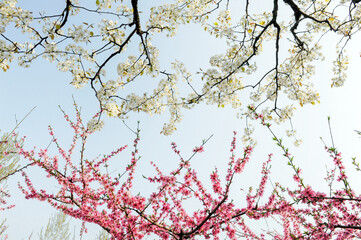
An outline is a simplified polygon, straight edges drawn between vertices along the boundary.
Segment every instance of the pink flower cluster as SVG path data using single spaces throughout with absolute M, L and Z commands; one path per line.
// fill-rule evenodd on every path
M 114 239 L 141 239 L 147 236 L 157 236 L 162 239 L 195 239 L 201 236 L 207 239 L 218 239 L 222 232 L 226 233 L 230 239 L 237 239 L 237 228 L 243 229 L 252 238 L 257 236 L 244 222 L 240 220 L 243 215 L 255 219 L 260 217 L 247 212 L 259 213 L 253 203 L 242 209 L 235 206 L 233 200 L 229 198 L 230 189 L 236 175 L 241 173 L 248 162 L 252 151 L 251 147 L 244 148 L 242 158 L 235 158 L 236 142 L 235 135 L 231 145 L 231 154 L 223 187 L 217 168 L 210 176 L 213 191 L 209 191 L 200 180 L 196 171 L 190 167 L 192 157 L 187 160 L 183 159 L 175 143 L 171 145 L 179 160 L 179 166 L 168 174 L 163 173 L 157 165 L 152 163 L 156 171 L 156 175 L 146 179 L 157 186 L 156 190 L 148 197 L 133 193 L 134 173 L 139 159 L 137 146 L 139 141 L 139 136 L 135 139 L 130 163 L 125 169 L 127 177 L 121 182 L 121 177 L 112 177 L 105 171 L 105 167 L 111 159 L 121 153 L 126 147 L 122 147 L 98 160 L 88 160 L 84 157 L 86 140 L 90 134 L 83 125 L 79 113 L 76 122 L 72 122 L 66 114 L 65 117 L 74 131 L 74 137 L 69 149 L 65 150 L 59 146 L 58 140 L 54 138 L 60 156 L 49 157 L 47 150 L 40 150 L 37 155 L 34 150 L 27 151 L 19 147 L 20 154 L 31 162 L 45 171 L 48 177 L 55 178 L 60 188 L 59 192 L 52 193 L 44 189 L 37 189 L 24 171 L 25 186 L 19 186 L 27 199 L 36 199 L 50 203 L 54 208 L 62 210 L 66 214 L 83 221 L 97 224 L 110 233 Z M 200 208 L 192 211 L 186 208 L 185 200 L 198 201 Z M 72 160 L 73 151 L 80 141 L 81 157 L 78 161 Z M 256 194 L 257 198 L 263 196 L 267 177 L 263 177 L 260 185 L 260 189 Z M 203 144 L 193 151 L 197 153 L 203 151 Z M 268 175 L 269 171 L 266 167 L 268 160 L 263 170 L 264 176 Z M 54 137 L 54 130 L 49 126 L 50 135 Z M 260 210 L 265 212 L 269 204 Z
M 194 149 L 193 154 L 189 159 L 182 158 L 176 144 L 172 142 L 172 149 L 179 159 L 179 165 L 167 175 L 155 163 L 151 163 L 156 172 L 155 176 L 144 178 L 155 185 L 153 192 L 148 196 L 134 193 L 133 184 L 139 159 L 138 154 L 139 132 L 133 144 L 134 149 L 124 174 L 114 177 L 107 173 L 106 169 L 111 159 L 120 154 L 127 146 L 121 147 L 100 159 L 88 160 L 85 156 L 85 144 L 90 133 L 83 125 L 79 113 L 74 123 L 66 116 L 75 134 L 69 150 L 63 150 L 55 137 L 54 141 L 57 145 L 60 156 L 50 157 L 45 149 L 36 154 L 34 150 L 26 151 L 19 147 L 19 153 L 33 164 L 43 169 L 48 176 L 56 180 L 60 190 L 54 193 L 44 189 L 37 189 L 32 183 L 30 178 L 24 172 L 25 186 L 19 186 L 27 198 L 46 201 L 54 207 L 75 218 L 98 225 L 111 234 L 113 239 L 143 239 L 147 237 L 165 239 L 218 239 L 225 234 L 231 239 L 243 237 L 247 239 L 266 239 L 267 235 L 275 239 L 352 239 L 361 237 L 361 196 L 357 196 L 351 189 L 346 176 L 340 153 L 333 149 L 327 149 L 332 157 L 339 174 L 335 172 L 328 177 L 329 180 L 335 178 L 344 185 L 342 189 L 335 189 L 331 184 L 329 194 L 315 191 L 312 186 L 304 184 L 301 177 L 301 170 L 294 165 L 293 159 L 286 148 L 278 142 L 295 173 L 293 179 L 297 186 L 296 190 L 283 187 L 277 182 L 270 193 L 266 188 L 270 175 L 272 153 L 262 165 L 260 182 L 256 191 L 250 189 L 245 199 L 246 204 L 239 206 L 230 196 L 232 187 L 236 184 L 235 177 L 243 172 L 254 148 L 247 146 L 242 150 L 242 157 L 236 157 L 236 131 L 231 144 L 230 155 L 226 172 L 222 175 L 217 168 L 210 174 L 211 190 L 205 187 L 196 170 L 192 168 L 191 161 L 194 155 L 203 150 L 203 145 Z M 281 225 L 281 231 L 273 231 L 257 232 L 253 224 L 249 224 L 245 219 L 259 220 L 264 219 L 274 220 Z M 81 158 L 73 161 L 73 150 L 80 141 Z M 261 124 L 270 127 L 263 119 Z M 54 135 L 53 130 L 49 127 L 50 135 Z

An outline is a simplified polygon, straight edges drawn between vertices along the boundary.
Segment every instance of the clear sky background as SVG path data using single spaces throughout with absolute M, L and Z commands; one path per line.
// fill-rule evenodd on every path
M 343 153 L 346 169 L 350 171 L 355 186 L 361 177 L 354 173 L 350 158 L 355 156 L 361 159 L 361 140 L 353 130 L 357 129 L 361 130 L 361 112 L 359 108 L 361 101 L 361 93 L 360 68 L 361 64 L 359 40 L 355 37 L 349 47 L 350 63 L 347 80 L 342 88 L 331 88 L 332 66 L 331 58 L 316 65 L 316 74 L 313 78 L 314 83 L 321 96 L 321 105 L 300 107 L 295 105 L 298 109 L 293 119 L 293 125 L 303 142 L 300 147 L 294 147 L 291 139 L 285 140 L 298 165 L 303 169 L 306 183 L 313 184 L 324 190 L 325 164 L 332 162 L 323 148 L 320 137 L 330 144 L 330 140 L 327 122 L 327 116 L 331 117 L 332 130 L 336 146 Z M 55 129 L 55 133 L 63 146 L 69 146 L 73 133 L 63 118 L 58 105 L 74 118 L 73 97 L 81 108 L 83 119 L 89 119 L 98 109 L 98 104 L 89 85 L 77 91 L 70 84 L 70 74 L 57 71 L 56 66 L 43 60 L 35 61 L 29 69 L 19 68 L 16 64 L 12 64 L 7 72 L 0 72 L 0 129 L 4 132 L 9 131 L 35 106 L 37 107 L 18 129 L 19 134 L 27 136 L 25 147 L 29 149 L 36 145 L 38 149 L 47 147 L 51 139 L 47 129 L 49 124 Z M 209 183 L 209 175 L 216 165 L 221 170 L 225 170 L 233 131 L 239 131 L 240 153 L 242 149 L 241 137 L 245 123 L 244 119 L 238 119 L 234 110 L 228 107 L 222 108 L 202 104 L 191 110 L 184 111 L 183 121 L 177 126 L 178 130 L 170 136 L 164 136 L 160 134 L 163 123 L 168 120 L 167 114 L 160 116 L 148 116 L 144 114 L 130 114 L 126 122 L 130 127 L 135 128 L 139 119 L 141 131 L 140 154 L 142 158 L 140 166 L 137 172 L 139 179 L 143 174 L 148 176 L 154 173 L 149 166 L 149 161 L 154 161 L 164 170 L 169 170 L 176 166 L 178 158 L 172 153 L 170 143 L 175 141 L 185 156 L 190 156 L 195 145 L 199 146 L 202 140 L 214 135 L 205 148 L 205 152 L 197 156 L 193 162 L 201 177 Z M 160 61 L 164 63 L 178 59 L 184 61 L 194 72 L 201 66 L 207 66 L 209 57 L 223 50 L 223 45 L 217 40 L 210 39 L 207 34 L 199 31 L 197 26 L 186 26 L 180 28 L 177 36 L 171 39 L 163 38 L 156 39 L 156 43 L 161 47 Z M 20 175 L 9 179 L 8 184 L 12 194 L 10 202 L 17 204 L 15 208 L 1 213 L 1 219 L 7 218 L 9 239 L 27 239 L 32 232 L 34 240 L 41 227 L 45 227 L 50 214 L 56 212 L 45 202 L 25 199 L 16 186 L 18 182 L 23 183 Z M 258 187 L 260 167 L 270 153 L 276 153 L 272 163 L 271 175 L 272 181 L 289 182 L 292 171 L 286 164 L 286 159 L 282 158 L 280 149 L 272 143 L 270 133 L 256 124 L 255 138 L 259 141 L 250 164 L 236 185 L 234 190 L 251 186 Z M 118 147 L 131 143 L 135 137 L 120 120 L 105 118 L 105 126 L 103 131 L 94 133 L 89 141 L 87 152 L 89 158 L 108 153 Z M 52 188 L 56 185 L 39 171 L 31 168 L 30 173 L 33 177 L 35 186 Z M 130 148 L 113 161 L 115 170 L 121 171 L 123 163 L 130 160 Z M 325 39 L 323 48 L 327 57 L 332 57 L 334 51 L 331 39 Z M 285 136 L 285 130 L 290 128 L 287 123 L 274 128 L 278 136 Z M 148 188 L 141 187 L 144 182 L 138 181 L 135 188 L 141 192 L 149 193 Z M 88 224 L 90 239 L 98 232 L 98 228 Z M 54 144 L 49 151 L 56 153 Z M 38 1 L 42 4 L 49 4 L 49 1 Z M 244 194 L 234 195 L 241 199 Z M 76 220 L 71 221 L 78 226 Z M 259 68 L 263 67 L 261 61 Z

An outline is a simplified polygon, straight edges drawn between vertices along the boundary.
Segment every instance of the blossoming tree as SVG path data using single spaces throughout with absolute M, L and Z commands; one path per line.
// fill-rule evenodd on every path
M 318 93 L 313 88 L 311 78 L 315 71 L 314 62 L 323 59 L 321 45 L 328 35 L 335 34 L 339 40 L 336 44 L 336 57 L 333 68 L 334 76 L 331 80 L 331 85 L 337 87 L 342 86 L 345 80 L 348 61 L 345 51 L 350 40 L 358 34 L 360 25 L 360 6 L 357 0 L 307 0 L 303 1 L 287 0 L 282 1 L 278 0 L 268 1 L 261 10 L 256 3 L 247 0 L 242 2 L 225 0 L 175 0 L 159 3 L 131 1 L 103 0 L 89 1 L 69 0 L 63 1 L 63 8 L 55 10 L 37 9 L 34 4 L 29 5 L 15 0 L 1 0 L 0 5 L 0 67 L 5 71 L 10 68 L 10 62 L 16 59 L 20 66 L 29 67 L 32 62 L 41 57 L 56 63 L 59 71 L 70 72 L 73 77 L 69 81 L 74 87 L 79 88 L 89 84 L 93 90 L 100 104 L 100 108 L 110 116 L 123 118 L 131 111 L 141 111 L 151 114 L 159 114 L 168 109 L 170 113 L 170 119 L 163 129 L 163 134 L 169 134 L 176 129 L 175 123 L 181 121 L 181 108 L 192 108 L 200 102 L 214 104 L 220 107 L 230 105 L 242 114 L 248 108 L 242 109 L 243 96 L 247 95 L 257 106 L 262 105 L 263 115 L 276 121 L 282 121 L 291 116 L 294 109 L 293 100 L 301 105 L 318 103 L 319 99 Z M 198 72 L 190 72 L 186 63 L 174 60 L 171 65 L 160 62 L 159 57 L 163 47 L 154 40 L 165 35 L 170 38 L 176 35 L 180 26 L 194 23 L 211 38 L 220 38 L 227 44 L 224 53 L 212 56 L 209 60 L 210 66 Z M 135 89 L 145 83 L 142 79 L 153 80 L 158 86 L 146 91 L 127 91 L 128 88 Z M 280 104 L 278 99 L 284 96 L 292 100 L 285 104 Z M 106 77 L 106 72 L 114 72 L 114 63 L 118 76 Z M 256 64 L 259 60 L 270 57 L 269 64 Z M 134 45 L 139 45 L 138 52 L 134 51 Z M 265 45 L 274 52 L 263 50 Z
M 150 236 L 162 239 L 196 239 L 200 237 L 216 239 L 226 236 L 230 239 L 267 239 L 271 237 L 275 239 L 352 239 L 361 237 L 360 227 L 361 215 L 360 195 L 356 194 L 350 186 L 342 161 L 341 154 L 334 148 L 325 147 L 336 167 L 325 177 L 331 189 L 329 193 L 318 192 L 302 178 L 301 170 L 295 164 L 291 155 L 280 139 L 274 135 L 274 139 L 283 152 L 292 170 L 295 188 L 285 187 L 279 183 L 274 184 L 272 189 L 265 189 L 269 176 L 272 153 L 264 162 L 261 171 L 261 180 L 255 192 L 250 188 L 243 205 L 231 197 L 233 192 L 241 186 L 234 183 L 238 175 L 242 173 L 250 159 L 253 147 L 245 146 L 241 157 L 236 157 L 236 132 L 231 143 L 230 155 L 227 170 L 223 175 L 216 168 L 210 175 L 211 189 L 205 187 L 204 181 L 199 178 L 196 170 L 192 168 L 192 158 L 203 151 L 208 140 L 204 140 L 200 146 L 194 148 L 193 153 L 189 158 L 183 158 L 175 143 L 172 144 L 172 148 L 179 161 L 178 166 L 169 173 L 164 173 L 160 167 L 152 163 L 157 175 L 143 178 L 156 186 L 151 194 L 147 195 L 136 191 L 133 186 L 136 176 L 135 172 L 140 158 L 138 154 L 139 131 L 135 132 L 136 136 L 130 161 L 124 172 L 109 174 L 108 167 L 112 164 L 112 160 L 128 146 L 121 147 L 102 158 L 87 159 L 85 149 L 87 138 L 93 133 L 82 122 L 79 111 L 77 111 L 76 121 L 72 121 L 66 114 L 65 117 L 74 132 L 73 140 L 68 151 L 59 146 L 52 127 L 48 129 L 58 148 L 59 156 L 50 156 L 45 148 L 37 152 L 24 150 L 19 144 L 17 147 L 20 155 L 45 171 L 48 177 L 55 179 L 59 187 L 57 191 L 38 189 L 24 171 L 25 185 L 19 185 L 26 198 L 46 201 L 57 209 L 84 222 L 97 224 L 111 235 L 113 239 L 143 239 Z M 281 226 L 266 231 L 256 228 L 252 221 L 259 221 L 265 218 Z M 272 132 L 271 125 L 263 115 L 256 112 L 255 107 L 248 107 L 255 119 L 260 120 L 261 124 Z M 80 144 L 80 159 L 73 159 L 76 144 Z M 221 174 L 226 178 L 221 180 Z

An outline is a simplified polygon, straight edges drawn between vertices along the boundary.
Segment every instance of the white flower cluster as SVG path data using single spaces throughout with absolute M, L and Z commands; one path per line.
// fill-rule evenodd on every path
M 309 20 L 300 27 L 296 38 L 291 32 L 294 19 L 287 23 L 277 20 L 280 28 L 276 28 L 274 24 L 269 24 L 273 18 L 272 11 L 265 11 L 261 14 L 249 12 L 240 14 L 228 6 L 229 2 L 202 0 L 174 0 L 167 4 L 157 3 L 147 11 L 139 10 L 141 27 L 135 23 L 133 17 L 134 10 L 130 1 L 96 0 L 90 8 L 80 6 L 78 0 L 73 0 L 67 20 L 56 15 L 45 13 L 37 14 L 18 7 L 16 0 L 0 0 L 0 68 L 6 71 L 16 55 L 20 66 L 29 67 L 32 61 L 42 56 L 50 62 L 56 62 L 59 71 L 72 73 L 71 84 L 76 88 L 81 88 L 91 83 L 102 106 L 108 116 L 124 118 L 131 111 L 159 114 L 168 109 L 171 119 L 165 124 L 162 133 L 169 134 L 176 129 L 176 123 L 181 121 L 181 108 L 192 108 L 198 103 L 203 102 L 221 107 L 228 105 L 246 115 L 248 110 L 240 110 L 243 105 L 263 105 L 258 108 L 268 120 L 280 123 L 292 116 L 295 108 L 291 103 L 273 107 L 274 111 L 267 109 L 272 104 L 279 103 L 278 99 L 288 99 L 301 105 L 319 103 L 319 96 L 312 84 L 311 79 L 315 72 L 315 62 L 323 59 L 317 37 L 332 29 L 343 38 L 336 51 L 337 55 L 333 68 L 332 86 L 338 87 L 344 84 L 348 62 L 345 52 L 345 46 L 351 36 L 361 29 L 361 14 L 359 4 L 350 10 L 352 14 L 342 17 L 335 13 L 330 6 L 322 1 L 305 0 L 296 2 L 300 9 L 318 21 Z M 152 46 L 152 39 L 157 39 L 157 33 L 164 32 L 168 36 L 175 36 L 179 25 L 197 22 L 211 37 L 222 38 L 228 48 L 222 53 L 214 55 L 209 59 L 210 67 L 206 68 L 197 76 L 188 71 L 184 63 L 177 61 L 172 64 L 173 69 L 168 71 L 165 66 L 160 66 L 159 51 L 163 46 Z M 107 79 L 106 73 L 112 66 L 116 66 L 117 78 Z M 280 44 L 270 59 L 268 42 Z M 11 38 L 18 33 L 23 33 L 30 41 L 16 41 Z M 266 54 L 266 61 L 256 63 L 262 54 Z M 79 22 L 80 12 L 90 16 Z M 189 90 L 178 86 L 183 83 L 177 80 L 184 80 Z M 346 4 L 343 0 L 335 1 L 340 4 Z M 199 75 L 202 81 L 196 82 Z M 262 70 L 258 70 L 257 66 L 262 66 Z
M 86 26 L 82 25 L 77 25 L 79 26 L 73 25 L 73 27 L 68 28 L 68 35 L 72 37 L 75 43 L 84 42 L 88 42 L 91 36 L 91 31 L 88 30 Z
M 252 134 L 253 134 L 255 129 L 251 124 L 247 124 L 249 125 L 244 129 L 244 133 L 242 137 L 242 141 L 245 145 L 256 146 L 257 142 L 253 137 L 252 139 Z
M 286 130 L 286 133 L 288 137 L 292 137 L 295 136 L 296 132 L 296 130 L 292 130 L 294 129 L 290 130 Z
M 90 120 L 87 125 L 87 129 L 91 132 L 99 131 L 103 128 L 104 124 L 105 123 L 101 120 L 93 118 L 93 119 Z
M 113 42 L 120 45 L 121 44 L 124 42 L 125 34 L 124 30 L 121 28 L 120 28 L 118 20 L 106 19 L 102 19 L 102 20 L 98 25 L 100 32 L 101 37 L 102 35 L 102 40 L 105 41 Z
M 53 43 L 45 43 L 44 49 L 44 53 L 43 57 L 49 61 L 50 62 L 54 62 L 56 60 L 57 56 L 57 46 L 55 42 L 51 42 Z
M 277 123 L 281 123 L 287 120 L 294 116 L 293 115 L 295 109 L 291 104 L 280 109 L 277 113 L 279 115 L 277 115 L 278 117 L 273 120 Z
M 301 139 L 297 139 L 294 141 L 294 145 L 297 147 L 301 145 L 302 144 L 302 140 Z
M 110 101 L 105 104 L 104 109 L 109 117 L 116 117 L 120 114 L 120 110 L 118 106 L 115 102 L 111 101 Z
M 302 142 L 302 140 L 301 139 L 297 139 L 296 136 L 296 130 L 292 129 L 293 130 L 286 130 L 286 133 L 288 137 L 293 137 L 295 139 L 294 144 L 296 147 L 300 146 Z
M 216 7 L 217 3 L 213 1 L 203 0 L 177 0 L 176 3 L 170 4 L 165 4 L 156 7 L 152 7 L 149 20 L 146 27 L 151 29 L 155 32 L 167 31 L 167 36 L 171 37 L 175 35 L 180 24 L 186 24 L 192 22 L 196 23 L 203 22 L 208 18 L 208 13 L 212 8 Z
M 234 39 L 235 37 L 233 28 L 231 26 L 231 15 L 229 10 L 221 10 L 218 15 L 217 19 L 211 24 L 204 22 L 203 24 L 205 32 L 206 31 L 217 38 L 221 38 L 225 37 L 228 39 Z
M 348 58 L 345 54 L 346 51 L 340 52 L 340 50 L 338 50 L 338 56 L 337 60 L 334 61 L 333 66 L 334 77 L 330 80 L 332 80 L 332 82 L 331 86 L 338 87 L 343 86 L 344 83 L 347 77 L 346 72 L 346 71 L 348 68 Z

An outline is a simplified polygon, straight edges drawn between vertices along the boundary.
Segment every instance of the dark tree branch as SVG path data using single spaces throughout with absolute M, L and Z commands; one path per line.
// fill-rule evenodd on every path
M 70 10 L 70 8 L 72 5 L 71 0 L 66 0 L 66 6 L 61 15 L 62 17 L 62 21 L 60 25 L 56 27 L 55 32 L 57 35 L 58 33 L 58 31 L 67 23 Z
M 361 226 L 357 226 L 345 225 L 336 225 L 332 227 L 337 228 L 348 229 L 352 229 L 361 230 Z
M 142 31 L 141 29 L 139 13 L 138 6 L 138 0 L 132 0 L 131 2 L 133 9 L 133 24 L 135 24 L 136 28 L 136 32 L 138 35 L 142 35 Z

